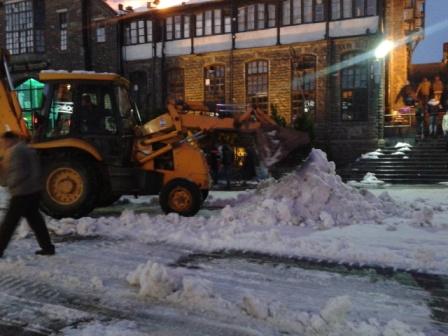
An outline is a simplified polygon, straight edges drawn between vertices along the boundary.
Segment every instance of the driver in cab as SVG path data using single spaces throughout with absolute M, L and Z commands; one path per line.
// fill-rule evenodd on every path
M 98 130 L 100 116 L 99 114 L 98 107 L 92 103 L 90 94 L 83 94 L 81 98 L 81 108 L 80 112 L 81 118 L 81 125 L 80 129 L 82 133 L 88 133 L 97 132 Z

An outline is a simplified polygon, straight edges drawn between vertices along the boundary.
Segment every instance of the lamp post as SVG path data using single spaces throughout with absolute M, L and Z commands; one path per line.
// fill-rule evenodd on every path
M 375 74 L 375 82 L 377 90 L 376 97 L 377 101 L 378 129 L 378 139 L 379 145 L 382 145 L 384 141 L 384 120 L 385 110 L 386 88 L 386 78 L 385 59 L 394 48 L 395 44 L 389 40 L 383 40 L 376 48 L 374 52 L 376 62 L 375 63 L 376 67 Z

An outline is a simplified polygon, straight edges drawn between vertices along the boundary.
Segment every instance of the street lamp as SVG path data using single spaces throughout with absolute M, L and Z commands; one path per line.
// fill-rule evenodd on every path
M 392 41 L 388 40 L 383 40 L 377 47 L 375 50 L 375 57 L 378 59 L 383 59 L 395 48 L 395 44 Z
M 379 145 L 382 145 L 384 142 L 384 125 L 385 114 L 386 87 L 386 80 L 385 59 L 390 52 L 395 48 L 395 44 L 389 40 L 384 40 L 375 48 L 374 53 L 377 62 L 376 63 L 377 70 L 375 71 L 377 88 L 377 93 L 376 97 L 377 101 L 378 128 L 378 135 Z

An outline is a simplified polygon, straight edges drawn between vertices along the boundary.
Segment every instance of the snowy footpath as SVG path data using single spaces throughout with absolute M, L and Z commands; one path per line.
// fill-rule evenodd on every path
M 57 255 L 53 257 L 37 257 L 32 254 L 37 245 L 25 225 L 21 226 L 0 264 L 0 335 L 140 336 L 145 335 L 363 335 L 371 336 L 448 335 L 448 189 L 443 186 L 431 188 L 382 188 L 365 189 L 344 184 L 323 152 L 314 149 L 306 163 L 281 179 L 264 181 L 256 190 L 234 193 L 211 193 L 202 212 L 191 218 L 161 214 L 152 198 L 142 198 L 139 203 L 150 211 L 137 211 L 136 202 L 123 199 L 114 207 L 119 210 L 117 215 L 101 216 L 105 212 L 97 211 L 91 217 L 78 219 L 47 220 L 57 247 Z M 5 191 L 0 202 L 6 203 Z

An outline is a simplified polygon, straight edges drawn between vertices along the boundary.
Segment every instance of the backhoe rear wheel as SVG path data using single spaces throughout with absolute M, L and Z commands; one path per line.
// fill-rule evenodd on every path
M 202 197 L 200 189 L 193 183 L 187 180 L 181 179 L 175 179 L 162 188 L 159 197 L 159 201 L 162 208 L 165 213 L 169 213 L 174 212 L 186 217 L 193 216 L 199 211 L 202 201 Z
M 41 206 L 42 210 L 49 215 L 55 218 L 71 217 L 78 218 L 86 215 L 93 210 L 96 201 L 97 181 L 92 165 L 86 161 L 67 158 L 51 162 L 47 162 L 44 166 L 44 185 Z

